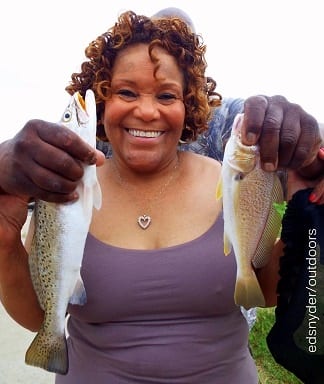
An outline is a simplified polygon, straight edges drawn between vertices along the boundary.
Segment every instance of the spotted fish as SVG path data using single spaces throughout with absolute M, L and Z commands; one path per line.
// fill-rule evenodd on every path
M 246 146 L 241 143 L 240 130 L 244 115 L 238 115 L 234 122 L 230 137 L 225 147 L 221 179 L 217 189 L 216 197 L 223 199 L 224 232 L 224 253 L 229 255 L 232 245 L 235 254 L 237 269 L 237 273 L 234 296 L 235 303 L 247 309 L 252 307 L 265 306 L 265 299 L 256 276 L 254 268 L 262 267 L 269 261 L 274 244 L 279 234 L 281 223 L 281 216 L 274 205 L 283 203 L 283 193 L 281 183 L 275 172 L 264 172 L 261 167 L 259 146 Z
M 96 166 L 84 165 L 84 175 L 77 188 L 79 199 L 72 203 L 63 204 L 51 203 L 39 200 L 35 202 L 35 206 L 28 235 L 26 241 L 26 248 L 29 252 L 29 265 L 33 283 L 39 302 L 45 313 L 43 324 L 27 351 L 25 357 L 26 364 L 43 368 L 48 371 L 63 374 L 68 373 L 68 358 L 65 334 L 65 317 L 68 303 L 83 305 L 86 301 L 86 292 L 80 274 L 85 242 L 91 220 L 93 207 L 99 209 L 101 205 L 101 191 L 96 174 Z M 73 95 L 61 119 L 61 123 L 79 135 L 85 141 L 94 147 L 96 139 L 96 107 L 94 93 L 88 89 L 84 100 L 78 92 Z

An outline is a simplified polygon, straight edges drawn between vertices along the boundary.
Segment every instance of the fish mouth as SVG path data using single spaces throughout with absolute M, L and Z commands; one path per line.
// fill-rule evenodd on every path
M 256 166 L 257 164 L 257 160 L 256 156 L 243 154 L 241 153 L 235 153 L 235 154 L 229 157 L 227 161 L 231 168 L 236 171 L 242 173 L 248 173 L 253 170 Z
M 164 132 L 165 131 L 148 130 L 130 129 L 126 129 L 129 134 L 134 137 L 147 138 L 157 138 L 161 136 Z

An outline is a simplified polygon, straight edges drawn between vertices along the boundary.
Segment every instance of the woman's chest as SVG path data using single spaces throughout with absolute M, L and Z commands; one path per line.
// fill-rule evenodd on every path
M 233 295 L 236 272 L 235 259 L 233 255 L 226 257 L 223 253 L 223 241 L 219 229 L 222 223 L 221 218 L 204 234 L 190 242 L 172 247 L 155 250 L 129 250 L 108 245 L 101 242 L 89 235 L 86 246 L 82 269 L 82 276 L 87 294 L 87 304 L 83 307 L 70 307 L 72 314 L 90 322 L 149 320 L 168 318 L 195 317 L 211 316 L 228 312 L 234 309 Z

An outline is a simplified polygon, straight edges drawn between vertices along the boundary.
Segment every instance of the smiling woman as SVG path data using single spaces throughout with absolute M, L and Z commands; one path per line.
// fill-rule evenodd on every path
M 136 44 L 124 49 L 122 53 L 117 56 L 111 82 L 111 97 L 105 102 L 105 111 L 102 119 L 107 137 L 114 149 L 114 161 L 123 167 L 151 171 L 155 171 L 157 167 L 165 167 L 177 161 L 177 145 L 182 134 L 185 118 L 185 109 L 183 101 L 184 87 L 184 79 L 182 73 L 176 64 L 176 60 L 163 49 L 156 47 L 152 50 L 152 54 L 160 65 L 156 68 L 149 55 L 149 44 Z
M 182 19 L 172 17 L 151 18 L 129 11 L 122 14 L 109 30 L 98 37 L 86 49 L 86 61 L 82 63 L 80 73 L 74 73 L 67 89 L 70 94 L 79 92 L 83 97 L 90 88 L 95 94 L 98 139 L 109 141 L 113 155 L 107 159 L 63 127 L 36 120 L 29 122 L 19 136 L 2 147 L 1 165 L 6 160 L 0 174 L 0 294 L 7 311 L 21 324 L 31 329 L 39 329 L 44 317 L 33 287 L 29 270 L 27 249 L 20 241 L 20 230 L 25 219 L 29 196 L 57 202 L 75 201 L 75 189 L 82 175 L 81 163 L 102 165 L 96 169 L 102 192 L 102 204 L 99 211 L 94 211 L 84 249 L 81 272 L 88 301 L 82 306 L 69 304 L 67 311 L 69 369 L 67 375 L 56 375 L 56 384 L 119 383 L 225 384 L 254 384 L 258 382 L 256 368 L 248 348 L 248 325 L 234 299 L 236 268 L 234 255 L 224 258 L 222 202 L 215 199 L 215 189 L 220 180 L 221 162 L 194 153 L 179 151 L 179 141 L 189 143 L 198 137 L 204 141 L 212 108 L 220 105 L 221 98 L 215 91 L 215 81 L 206 75 L 205 44 Z M 265 295 L 273 295 L 274 289 L 270 291 L 277 277 L 278 246 L 274 245 L 270 268 L 266 264 L 257 275 Z M 261 97 L 250 100 L 250 111 L 273 111 L 269 98 Z M 215 130 L 209 136 L 217 150 L 223 146 L 223 134 L 231 124 Z M 45 340 L 43 350 L 47 354 L 42 368 L 58 372 L 47 350 L 51 340 Z M 24 200 L 6 189 L 14 179 L 23 190 Z M 288 110 L 286 100 L 279 97 L 281 104 L 274 111 L 279 115 Z M 228 110 L 226 103 L 212 117 L 224 116 Z M 246 112 L 251 121 L 257 121 L 255 114 Z M 37 364 L 32 355 L 29 364 Z M 253 100 L 261 101 L 256 109 Z M 275 132 L 280 131 L 283 118 Z

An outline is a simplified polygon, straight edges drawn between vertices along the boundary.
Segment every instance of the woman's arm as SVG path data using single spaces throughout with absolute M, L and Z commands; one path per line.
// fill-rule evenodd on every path
M 17 197 L 8 195 L 0 195 L 0 299 L 8 314 L 17 322 L 24 327 L 32 331 L 37 331 L 40 327 L 43 321 L 43 312 L 40 306 L 35 292 L 33 286 L 29 270 L 28 255 L 23 245 L 21 238 L 21 229 L 27 217 L 27 199 Z

